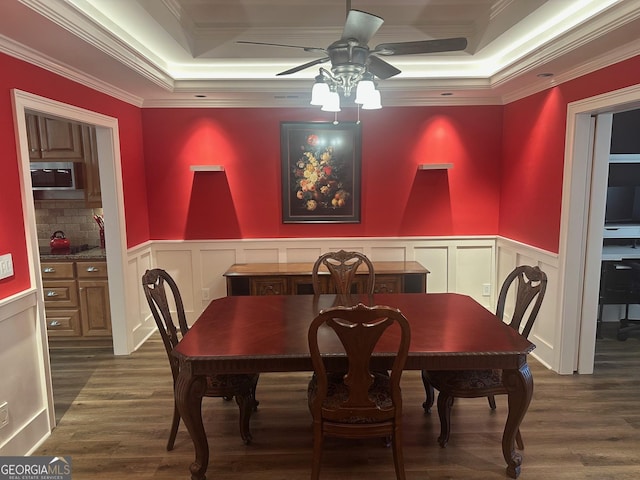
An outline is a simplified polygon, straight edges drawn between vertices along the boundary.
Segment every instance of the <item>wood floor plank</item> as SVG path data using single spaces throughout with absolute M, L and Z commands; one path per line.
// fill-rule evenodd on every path
M 154 337 L 129 357 L 113 357 L 109 348 L 51 350 L 54 392 L 61 419 L 50 437 L 34 454 L 72 456 L 74 480 L 164 480 L 189 479 L 188 467 L 194 458 L 193 446 L 182 424 L 172 453 L 165 450 L 173 407 L 172 380 L 160 339 Z M 623 480 L 640 478 L 640 409 L 635 408 L 640 397 L 640 387 L 634 376 L 640 368 L 640 340 L 634 335 L 625 342 L 617 341 L 614 336 L 597 341 L 595 373 L 591 375 L 558 376 L 531 358 L 535 395 L 521 428 L 525 443 L 522 480 L 549 478 L 557 480 Z M 258 388 L 259 409 L 252 418 L 253 444 L 244 446 L 238 432 L 238 406 L 232 401 L 204 398 L 203 415 L 210 445 L 211 461 L 207 478 L 225 480 L 293 480 L 309 478 L 311 451 L 311 420 L 306 399 L 307 373 L 262 374 Z M 425 396 L 418 372 L 406 372 L 403 378 L 405 466 L 408 480 L 501 480 L 506 478 L 500 443 L 507 411 L 506 397 L 497 397 L 498 410 L 491 412 L 485 399 L 457 399 L 452 414 L 452 432 L 447 449 L 438 447 L 439 423 L 436 408 L 427 416 L 420 407 Z M 375 440 L 350 441 L 327 439 L 320 477 L 324 480 L 378 480 L 395 478 L 391 451 Z

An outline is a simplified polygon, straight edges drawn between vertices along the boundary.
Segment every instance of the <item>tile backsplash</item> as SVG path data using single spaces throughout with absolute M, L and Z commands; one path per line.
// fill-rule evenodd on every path
M 44 249 L 48 248 L 51 236 L 56 230 L 61 230 L 70 241 L 72 246 L 87 244 L 91 246 L 96 246 L 100 245 L 99 228 L 93 217 L 94 214 L 103 215 L 103 208 L 86 208 L 77 201 L 54 200 L 34 201 L 39 247 Z

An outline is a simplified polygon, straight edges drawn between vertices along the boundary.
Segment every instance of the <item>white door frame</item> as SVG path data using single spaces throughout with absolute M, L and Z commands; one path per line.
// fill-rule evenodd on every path
M 604 158 L 608 159 L 608 144 L 602 141 L 602 136 L 610 133 L 611 116 L 603 115 L 640 107 L 640 84 L 574 102 L 568 105 L 566 135 L 559 252 L 559 281 L 560 285 L 557 315 L 559 319 L 556 338 L 560 341 L 554 361 L 559 373 L 566 374 L 575 373 L 588 374 L 593 372 L 595 353 L 595 337 L 603 226 L 604 222 L 604 203 L 606 199 L 601 182 L 606 182 L 606 175 L 601 179 Z M 594 133 L 591 117 L 595 115 L 600 116 Z M 603 153 L 604 144 L 607 150 Z
M 126 283 L 126 255 L 127 248 L 118 123 L 117 119 L 84 109 L 62 103 L 26 92 L 15 89 L 12 92 L 18 150 L 21 162 L 22 199 L 28 248 L 31 284 L 36 287 L 41 302 L 43 295 L 34 204 L 31 187 L 30 166 L 25 115 L 26 110 L 52 115 L 78 122 L 95 126 L 103 208 L 105 219 L 105 235 L 114 355 L 127 355 L 133 351 L 133 339 L 127 327 L 126 306 L 132 302 Z M 46 336 L 46 319 L 44 315 L 44 303 L 39 308 L 39 320 Z

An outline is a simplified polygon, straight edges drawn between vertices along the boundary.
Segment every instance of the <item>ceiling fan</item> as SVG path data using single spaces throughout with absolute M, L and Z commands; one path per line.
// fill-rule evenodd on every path
M 462 37 L 442 39 L 378 44 L 375 48 L 370 49 L 368 43 L 384 22 L 383 18 L 370 13 L 351 9 L 351 1 L 347 0 L 347 16 L 341 38 L 332 43 L 327 48 L 247 41 L 240 41 L 236 43 L 296 48 L 309 52 L 320 53 L 322 57 L 279 73 L 276 76 L 289 75 L 319 64 L 331 61 L 331 71 L 321 68 L 316 81 L 324 81 L 348 97 L 355 86 L 362 80 L 373 79 L 368 77 L 377 77 L 381 79 L 387 79 L 399 74 L 400 70 L 381 58 L 385 56 L 423 54 L 464 50 L 467 45 L 467 39 Z

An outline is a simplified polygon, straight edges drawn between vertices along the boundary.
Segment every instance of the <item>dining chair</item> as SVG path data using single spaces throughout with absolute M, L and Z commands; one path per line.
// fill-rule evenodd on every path
M 308 388 L 308 401 L 313 420 L 313 453 L 311 479 L 318 480 L 319 476 L 324 437 L 338 437 L 354 439 L 369 437 L 390 437 L 397 480 L 405 480 L 402 444 L 402 399 L 400 381 L 404 365 L 407 358 L 410 341 L 410 328 L 406 319 L 398 309 L 384 306 L 369 307 L 362 304 L 350 307 L 338 306 L 321 311 L 311 323 L 308 332 L 309 349 L 314 372 Z M 319 330 L 322 344 L 330 334 L 331 328 L 343 348 L 348 360 L 347 374 L 328 373 L 319 343 Z M 371 369 L 372 352 L 382 337 L 393 332 L 397 340 L 394 346 L 394 359 L 390 375 L 379 374 Z
M 443 448 L 448 443 L 450 432 L 450 421 L 451 411 L 455 397 L 468 398 L 487 397 L 491 409 L 496 410 L 495 395 L 508 393 L 502 382 L 502 370 L 494 370 L 422 371 L 422 377 L 427 397 L 423 405 L 426 413 L 430 412 L 434 399 L 434 388 L 439 391 L 437 405 L 441 426 L 441 430 L 438 442 Z M 546 291 L 547 276 L 538 266 L 525 266 L 516 267 L 506 278 L 500 290 L 496 312 L 496 316 L 502 320 L 504 316 L 508 295 L 515 284 L 515 301 L 509 325 L 527 339 L 537 317 L 543 299 Z M 525 448 L 519 429 L 516 436 L 516 443 L 520 449 Z M 522 323 L 526 316 L 526 322 Z
M 374 266 L 367 256 L 359 252 L 341 250 L 336 252 L 328 252 L 318 257 L 314 264 L 312 271 L 312 281 L 314 294 L 327 293 L 347 294 L 354 293 L 374 294 L 375 279 Z M 330 274 L 331 280 L 335 288 L 335 292 L 325 292 L 322 286 L 320 278 L 319 271 L 322 266 L 326 267 Z M 368 273 L 364 287 L 360 287 L 356 279 L 356 273 L 358 269 L 363 263 L 366 267 Z M 353 292 L 354 284 L 357 292 Z
M 144 293 L 161 336 L 169 361 L 173 378 L 174 389 L 179 371 L 179 360 L 172 355 L 172 351 L 189 329 L 180 292 L 173 278 L 164 269 L 152 269 L 146 271 L 142 278 L 142 284 Z M 255 389 L 258 379 L 258 374 L 222 374 L 207 377 L 207 386 L 204 396 L 211 397 L 221 397 L 227 399 L 235 398 L 240 410 L 239 419 L 241 438 L 245 444 L 249 444 L 252 439 L 250 428 L 250 419 L 252 411 L 256 409 L 258 403 L 255 399 Z M 167 447 L 169 451 L 173 449 L 180 421 L 180 415 L 174 400 L 174 411 L 171 429 Z M 172 312 L 173 306 L 179 323 L 177 329 Z M 171 295 L 167 295 L 167 287 Z

